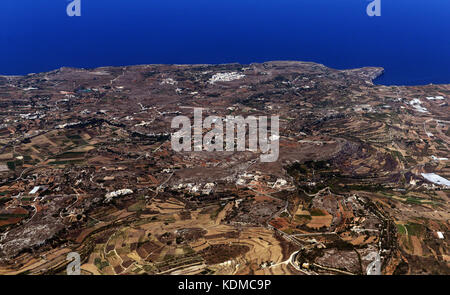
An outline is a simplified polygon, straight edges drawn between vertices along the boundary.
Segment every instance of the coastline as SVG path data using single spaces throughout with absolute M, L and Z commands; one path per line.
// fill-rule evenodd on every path
M 300 64 L 320 66 L 331 70 L 342 71 L 360 71 L 366 69 L 377 69 L 367 76 L 373 85 L 391 87 L 412 87 L 432 85 L 450 85 L 450 81 L 447 83 L 405 83 L 401 84 L 383 83 L 378 82 L 385 77 L 388 71 L 383 67 L 369 66 L 350 68 L 334 68 L 321 63 L 310 61 L 284 60 L 270 60 L 268 61 L 245 63 L 234 62 L 226 63 L 194 63 L 190 64 L 164 63 L 154 63 L 156 64 L 149 63 L 122 65 L 105 65 L 94 67 L 86 67 L 64 66 L 47 71 L 37 72 L 31 72 L 26 74 L 20 75 L 15 74 L 11 75 L 4 75 L 0 74 L 0 78 L 11 79 L 15 79 L 23 77 L 48 73 L 51 73 L 65 69 L 80 70 L 92 71 L 100 69 L 132 67 L 159 66 L 163 67 L 166 66 L 192 67 L 199 66 L 220 66 L 239 65 L 244 67 L 256 64 L 268 64 L 272 63 L 283 64 Z

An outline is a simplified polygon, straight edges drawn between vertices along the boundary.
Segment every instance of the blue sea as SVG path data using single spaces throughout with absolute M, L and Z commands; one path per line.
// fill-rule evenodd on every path
M 365 9 L 371 1 L 365 0 L 81 0 L 81 16 L 68 17 L 65 7 L 72 1 L 66 0 L 0 0 L 0 74 L 8 75 L 47 71 L 66 66 L 89 68 L 108 65 L 210 63 L 248 63 L 275 60 L 294 60 L 318 62 L 337 69 L 343 69 L 367 66 L 382 66 L 387 72 L 375 82 L 388 85 L 404 85 L 450 83 L 450 0 L 381 0 L 381 16 L 368 17 Z

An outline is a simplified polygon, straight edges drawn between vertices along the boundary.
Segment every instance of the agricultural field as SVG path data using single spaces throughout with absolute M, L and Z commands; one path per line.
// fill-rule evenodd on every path
M 384 69 L 371 67 L 349 70 L 335 70 L 319 64 L 300 62 L 268 62 L 248 65 L 148 65 L 91 69 L 62 68 L 54 71 L 0 79 L 0 265 L 0 274 L 64 274 L 68 265 L 67 255 L 74 251 L 80 255 L 82 273 L 92 275 L 153 274 L 211 274 L 314 275 L 327 274 L 364 275 L 372 273 L 374 262 L 380 274 L 449 274 L 450 167 L 449 163 L 450 85 L 398 86 L 376 85 L 372 82 Z M 199 107 L 205 116 L 279 117 L 279 135 L 270 137 L 279 143 L 278 160 L 269 163 L 260 161 L 263 151 L 250 149 L 245 129 L 245 151 L 174 151 L 172 121 L 177 115 L 192 120 Z M 213 126 L 203 126 L 201 136 L 209 133 Z

